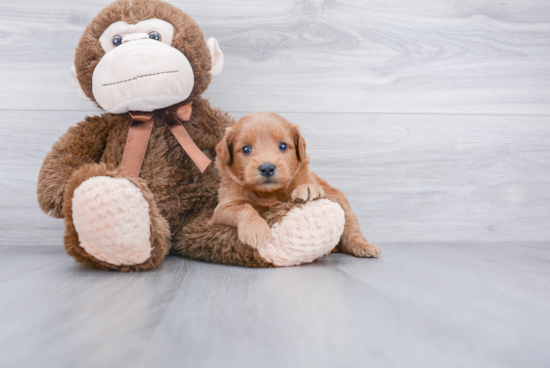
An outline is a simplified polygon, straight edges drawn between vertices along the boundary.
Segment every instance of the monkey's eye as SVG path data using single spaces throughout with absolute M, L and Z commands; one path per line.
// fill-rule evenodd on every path
M 157 41 L 160 41 L 160 34 L 158 32 L 154 31 L 153 31 L 149 33 L 149 38 Z
M 113 45 L 116 47 L 117 47 L 122 44 L 122 37 L 119 35 L 115 35 L 112 40 Z
M 247 155 L 251 153 L 252 149 L 250 146 L 247 145 L 242 148 L 242 153 L 245 155 Z
M 287 150 L 288 148 L 287 144 L 283 142 L 282 141 L 279 145 L 279 147 L 278 147 L 280 151 L 284 151 L 283 152 Z

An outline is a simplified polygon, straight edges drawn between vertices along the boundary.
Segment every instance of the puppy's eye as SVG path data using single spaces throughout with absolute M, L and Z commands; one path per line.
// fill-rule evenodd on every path
M 119 35 L 115 35 L 112 40 L 113 45 L 116 47 L 117 47 L 122 44 L 122 37 Z
M 250 146 L 247 145 L 242 148 L 242 150 L 243 154 L 247 155 L 251 153 L 252 149 Z
M 279 150 L 284 152 L 285 151 L 289 148 L 288 147 L 286 143 L 282 142 L 279 145 Z
M 149 33 L 149 38 L 157 41 L 160 41 L 160 34 L 158 32 L 154 31 L 153 31 Z

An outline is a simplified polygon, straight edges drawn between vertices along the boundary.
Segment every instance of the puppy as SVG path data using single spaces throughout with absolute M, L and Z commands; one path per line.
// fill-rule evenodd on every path
M 281 201 L 307 201 L 323 197 L 339 203 L 345 213 L 345 227 L 339 243 L 334 250 L 360 257 L 378 257 L 382 251 L 374 244 L 369 243 L 361 233 L 358 222 L 344 194 L 327 183 L 309 170 L 309 158 L 306 154 L 306 144 L 296 125 L 290 123 L 278 114 L 267 112 L 246 115 L 226 131 L 225 136 L 216 148 L 217 155 L 216 166 L 222 179 L 219 191 L 219 203 L 213 215 L 212 223 L 237 227 L 239 239 L 254 248 L 268 243 L 271 232 L 270 227 L 260 214 Z

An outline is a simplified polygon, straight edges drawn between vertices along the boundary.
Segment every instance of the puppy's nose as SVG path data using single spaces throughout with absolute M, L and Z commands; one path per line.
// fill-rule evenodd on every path
M 274 164 L 270 163 L 264 163 L 260 165 L 259 169 L 261 176 L 268 177 L 275 175 L 276 167 Z

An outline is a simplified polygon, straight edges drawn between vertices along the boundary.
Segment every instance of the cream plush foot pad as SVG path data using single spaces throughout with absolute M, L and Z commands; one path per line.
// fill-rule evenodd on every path
M 73 203 L 73 222 L 79 238 L 81 247 L 89 254 L 105 262 L 116 265 L 133 265 L 143 263 L 151 256 L 149 205 L 138 188 L 127 179 L 102 176 L 97 176 L 84 181 L 74 192 Z
M 296 207 L 289 211 L 283 219 L 272 227 L 270 241 L 263 247 L 257 249 L 263 258 L 277 266 L 291 266 L 310 262 L 329 253 L 338 243 L 343 232 L 345 220 L 344 212 L 340 205 L 326 199 L 306 203 L 301 207 Z

